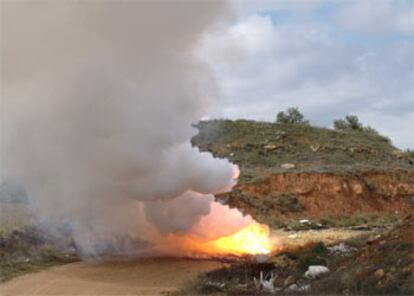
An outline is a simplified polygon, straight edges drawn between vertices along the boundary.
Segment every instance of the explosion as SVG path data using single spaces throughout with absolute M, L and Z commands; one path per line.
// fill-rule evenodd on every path
M 205 243 L 201 245 L 201 252 L 212 255 L 234 255 L 239 256 L 246 255 L 269 254 L 274 248 L 269 235 L 269 229 L 267 225 L 260 224 L 253 220 L 250 224 L 234 234 L 218 238 L 218 239 Z
M 92 259 L 121 254 L 135 256 L 148 251 L 172 255 L 235 255 L 269 253 L 272 249 L 267 227 L 259 224 L 250 217 L 215 201 L 214 195 L 231 190 L 238 176 L 239 170 L 226 159 L 218 158 L 191 145 L 191 139 L 197 132 L 193 125 L 201 119 L 209 102 L 217 99 L 218 91 L 208 66 L 195 55 L 205 34 L 228 18 L 229 12 L 225 1 L 186 1 L 182 2 L 124 1 L 87 2 L 77 1 L 43 1 L 37 2 L 3 1 L 1 34 L 4 47 L 1 52 L 2 68 L 1 83 L 3 87 L 0 99 L 5 107 L 1 140 L 2 178 L 19 181 L 27 191 L 36 219 L 54 233 L 68 228 L 81 258 Z
M 192 257 L 210 257 L 241 256 L 250 255 L 269 254 L 280 249 L 281 245 L 277 238 L 271 236 L 268 226 L 257 222 L 249 215 L 243 215 L 241 211 L 237 209 L 233 209 L 216 201 L 212 201 L 210 205 L 211 210 L 208 215 L 202 217 L 192 229 L 182 235 L 172 234 L 166 237 L 161 235 L 153 239 L 161 246 L 160 252 L 166 254 L 177 254 Z

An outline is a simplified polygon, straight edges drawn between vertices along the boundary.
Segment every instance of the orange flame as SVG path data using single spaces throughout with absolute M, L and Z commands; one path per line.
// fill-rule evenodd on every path
M 270 237 L 269 229 L 267 225 L 260 224 L 253 220 L 249 224 L 233 234 L 206 241 L 197 239 L 191 236 L 182 236 L 170 235 L 165 243 L 168 250 L 163 250 L 175 254 L 182 254 L 188 256 L 202 257 L 207 256 L 219 257 L 232 255 L 237 256 L 249 255 L 268 254 L 276 250 L 280 247 L 278 242 Z
M 249 225 L 232 235 L 221 237 L 216 240 L 204 243 L 203 248 L 204 252 L 218 255 L 234 255 L 239 256 L 249 254 L 253 255 L 262 254 L 268 254 L 272 251 L 274 247 L 269 235 L 269 228 L 265 225 L 253 221 Z

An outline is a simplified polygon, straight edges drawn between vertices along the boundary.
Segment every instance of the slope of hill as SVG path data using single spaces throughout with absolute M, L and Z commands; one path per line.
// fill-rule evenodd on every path
M 216 120 L 200 122 L 197 126 L 199 133 L 191 141 L 202 151 L 208 151 L 217 157 L 224 157 L 239 165 L 241 172 L 239 183 L 232 192 L 218 196 L 225 203 L 242 209 L 260 221 L 273 225 L 286 224 L 287 221 L 308 218 L 316 219 L 320 222 L 342 226 L 350 224 L 362 224 L 370 222 L 385 223 L 411 211 L 414 199 L 414 157 L 394 147 L 387 138 L 372 132 L 352 131 L 340 131 L 300 124 L 281 124 L 243 120 Z
M 392 146 L 388 138 L 374 133 L 355 131 L 343 131 L 298 124 L 282 124 L 241 120 L 216 120 L 212 121 L 203 121 L 196 125 L 200 133 L 193 138 L 193 144 L 197 146 L 203 151 L 209 151 L 218 157 L 226 157 L 241 167 L 244 178 L 249 178 L 251 170 L 263 170 L 275 173 L 287 171 L 281 165 L 291 163 L 296 166 L 288 171 L 303 172 L 333 172 L 337 173 L 346 172 L 405 170 L 414 171 L 414 158 Z
M 348 240 L 337 240 L 334 245 L 318 236 L 322 231 L 308 230 L 313 237 L 321 240 L 299 248 L 286 246 L 284 252 L 276 254 L 264 263 L 250 262 L 235 262 L 224 268 L 212 271 L 201 276 L 188 293 L 184 291 L 182 295 L 191 295 L 195 289 L 202 294 L 217 295 L 326 295 L 413 295 L 413 241 L 414 171 L 414 159 L 412 153 L 405 153 L 392 146 L 388 139 L 370 131 L 339 131 L 299 124 L 281 124 L 247 121 L 216 120 L 198 123 L 199 134 L 193 138 L 193 143 L 202 151 L 209 151 L 217 157 L 226 157 L 240 166 L 241 174 L 238 185 L 229 193 L 218 195 L 218 199 L 251 215 L 260 222 L 269 224 L 273 228 L 282 227 L 296 232 L 288 237 L 294 240 L 308 232 L 298 232 L 307 228 L 340 227 L 329 229 L 339 234 L 345 229 L 366 231 L 366 234 L 358 235 Z M 305 272 L 310 265 L 327 265 L 330 272 L 316 278 L 307 278 Z M 272 285 L 266 288 L 256 282 L 262 272 L 266 276 L 275 276 Z

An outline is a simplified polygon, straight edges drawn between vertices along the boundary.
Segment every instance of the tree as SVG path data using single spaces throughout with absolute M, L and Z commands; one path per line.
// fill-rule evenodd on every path
M 363 125 L 361 123 L 356 115 L 348 115 L 344 118 L 346 119 L 339 119 L 334 121 L 334 128 L 338 130 L 354 130 L 363 131 L 364 129 Z
M 276 122 L 278 123 L 285 124 L 306 124 L 310 123 L 306 120 L 304 120 L 304 117 L 297 107 L 290 107 L 284 112 L 282 111 L 277 114 Z

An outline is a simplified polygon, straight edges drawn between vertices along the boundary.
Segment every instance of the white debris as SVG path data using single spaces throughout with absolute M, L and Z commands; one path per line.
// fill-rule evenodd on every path
M 307 271 L 305 272 L 304 276 L 311 279 L 317 278 L 319 276 L 326 273 L 329 273 L 330 270 L 325 266 L 319 265 L 312 265 L 314 266 L 309 266 Z
M 208 281 L 204 283 L 205 288 L 206 287 L 213 288 L 219 290 L 220 290 L 224 289 L 225 285 L 225 283 L 218 282 L 212 281 Z
M 340 244 L 330 247 L 328 247 L 329 253 L 330 255 L 341 256 L 348 256 L 355 252 L 358 249 L 345 245 L 344 243 L 340 243 Z
M 273 293 L 278 291 L 280 289 L 275 288 L 274 285 L 274 281 L 275 281 L 277 277 L 278 276 L 270 272 L 270 278 L 267 280 L 265 280 L 263 276 L 263 272 L 261 270 L 260 274 L 260 278 L 258 282 L 256 278 L 253 279 L 257 288 L 267 292 Z
M 273 150 L 277 149 L 277 146 L 273 144 L 268 144 L 264 146 L 264 149 L 269 150 Z
M 286 290 L 288 292 L 305 292 L 310 290 L 310 285 L 308 285 L 310 284 L 304 285 L 293 284 L 289 286 Z
M 288 237 L 288 238 L 293 239 L 298 239 L 299 237 L 300 236 L 296 233 L 292 234 L 291 233 Z
M 295 165 L 291 163 L 285 163 L 279 166 L 282 168 L 287 169 L 291 169 L 295 168 Z
M 300 222 L 298 223 L 303 224 L 310 224 L 310 220 L 306 219 L 302 219 L 298 221 Z

